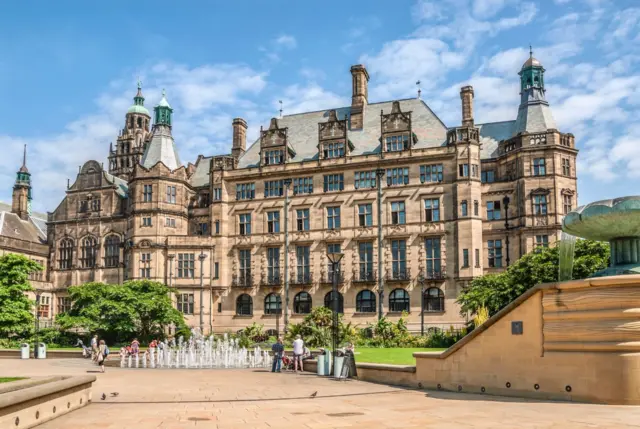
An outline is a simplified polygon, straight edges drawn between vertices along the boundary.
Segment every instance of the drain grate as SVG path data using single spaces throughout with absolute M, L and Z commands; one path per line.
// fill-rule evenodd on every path
M 326 416 L 333 417 L 344 417 L 357 416 L 364 415 L 364 413 L 358 412 L 345 412 L 341 413 L 334 413 L 326 414 Z

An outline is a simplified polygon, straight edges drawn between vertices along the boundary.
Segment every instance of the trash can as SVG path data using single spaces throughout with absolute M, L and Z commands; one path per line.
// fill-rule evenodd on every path
M 331 356 L 329 353 L 325 353 L 322 357 L 322 358 L 324 362 L 324 371 L 321 375 L 325 376 L 329 376 L 331 372 Z
M 325 369 L 325 364 L 324 353 L 317 355 L 316 359 L 317 361 L 317 375 L 322 376 L 324 375 Z
M 341 374 L 343 365 L 344 363 L 344 359 L 345 359 L 343 355 L 340 355 L 335 357 L 335 368 L 333 368 L 333 371 L 334 377 L 339 378 Z
M 30 348 L 29 344 L 25 343 L 22 343 L 20 347 L 21 351 L 21 359 L 29 359 L 30 357 Z
M 46 344 L 44 343 L 39 343 L 38 346 L 38 353 L 37 358 L 40 359 L 46 359 Z

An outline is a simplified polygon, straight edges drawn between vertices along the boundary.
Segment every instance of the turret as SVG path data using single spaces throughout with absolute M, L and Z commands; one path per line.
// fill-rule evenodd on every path
M 24 145 L 23 162 L 21 167 L 17 173 L 16 180 L 13 188 L 12 201 L 12 212 L 18 215 L 22 220 L 27 220 L 31 212 L 31 185 L 30 174 L 26 165 L 26 145 Z

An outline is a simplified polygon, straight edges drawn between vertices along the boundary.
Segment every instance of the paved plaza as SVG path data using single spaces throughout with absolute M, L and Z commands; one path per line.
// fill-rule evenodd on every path
M 563 428 L 640 428 L 640 407 L 610 406 L 535 401 L 452 393 L 419 391 L 355 381 L 339 382 L 309 374 L 273 374 L 262 369 L 231 370 L 144 370 L 108 368 L 105 374 L 96 373 L 98 379 L 93 388 L 93 404 L 38 427 L 44 429 L 53 429 L 90 427 L 94 429 L 149 428 L 375 428 Z M 78 359 L 32 360 L 0 359 L 0 376 L 84 374 L 97 370 L 89 361 Z M 103 392 L 107 395 L 106 401 L 100 399 Z

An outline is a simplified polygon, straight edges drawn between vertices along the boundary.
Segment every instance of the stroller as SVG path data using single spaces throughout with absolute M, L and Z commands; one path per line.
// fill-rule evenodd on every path
M 282 360 L 282 366 L 281 370 L 289 371 L 293 371 L 294 369 L 294 365 L 293 360 L 292 358 L 285 355 L 283 355 Z

